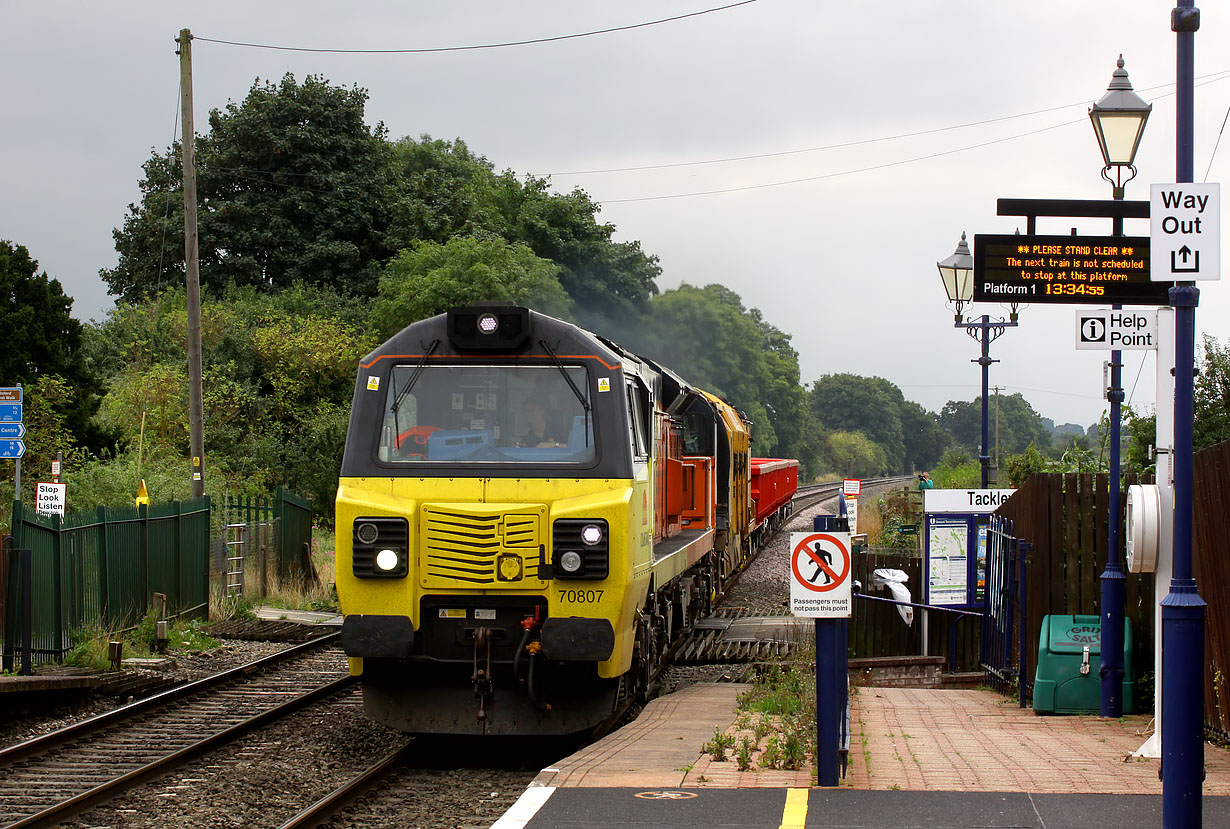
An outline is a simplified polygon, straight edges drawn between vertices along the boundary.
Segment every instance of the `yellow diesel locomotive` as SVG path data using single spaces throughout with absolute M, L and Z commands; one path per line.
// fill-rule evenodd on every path
M 606 723 L 652 682 L 668 644 L 708 610 L 732 574 L 744 564 L 761 525 L 789 511 L 788 499 L 760 518 L 751 499 L 748 424 L 731 406 L 658 365 L 572 324 L 509 303 L 457 308 L 406 327 L 362 360 L 356 384 L 337 497 L 336 583 L 343 613 L 342 641 L 353 674 L 360 675 L 368 716 L 406 732 L 511 735 L 572 734 Z

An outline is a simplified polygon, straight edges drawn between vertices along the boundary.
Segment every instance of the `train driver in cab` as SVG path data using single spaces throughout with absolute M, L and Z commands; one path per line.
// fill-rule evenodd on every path
M 551 423 L 546 410 L 542 402 L 536 398 L 526 398 L 523 408 L 523 412 L 527 423 L 527 430 L 518 439 L 516 445 L 522 447 L 555 448 L 566 445 L 566 440 L 558 434 L 558 428 Z

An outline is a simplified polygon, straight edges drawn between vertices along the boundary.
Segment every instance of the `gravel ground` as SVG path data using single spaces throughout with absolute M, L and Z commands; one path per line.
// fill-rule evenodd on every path
M 226 827 L 276 827 L 409 741 L 405 735 L 368 720 L 363 713 L 360 692 L 354 689 L 329 701 L 321 702 L 190 763 L 147 786 L 129 792 L 62 825 L 86 828 L 161 829 L 168 826 L 219 829 Z M 518 797 L 543 764 L 537 757 L 531 768 L 401 768 L 352 810 L 350 816 L 334 820 L 334 826 L 442 829 L 490 826 Z M 425 745 L 425 756 L 417 758 L 421 765 L 460 765 L 473 756 L 455 757 Z
M 363 714 L 359 693 L 356 688 L 332 700 L 315 704 L 188 764 L 150 784 L 128 792 L 64 825 L 78 827 L 234 827 L 275 827 L 406 742 L 402 734 L 368 720 Z
M 95 696 L 78 703 L 64 705 L 44 714 L 12 716 L 0 713 L 0 747 L 15 744 L 118 707 L 130 701 L 130 697 Z M 166 675 L 181 681 L 191 681 L 238 666 L 289 648 L 289 644 L 233 640 L 220 640 L 223 645 L 209 652 L 192 652 L 172 655 L 177 665 Z

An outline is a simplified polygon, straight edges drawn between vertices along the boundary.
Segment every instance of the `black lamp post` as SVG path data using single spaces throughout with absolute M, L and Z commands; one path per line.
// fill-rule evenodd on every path
M 981 395 L 981 442 L 979 459 L 981 468 L 981 488 L 986 489 L 989 484 L 989 468 L 988 429 L 989 367 L 994 361 L 989 356 L 989 344 L 1003 334 L 1005 328 L 1017 326 L 1015 309 L 1011 314 L 1010 320 L 997 319 L 993 321 L 987 314 L 969 321 L 964 320 L 963 313 L 964 306 L 972 301 L 974 284 L 973 277 L 973 260 L 963 231 L 961 239 L 953 255 L 936 263 L 949 300 L 955 304 L 954 328 L 965 328 L 967 334 L 981 345 L 981 355 L 976 361 L 981 367 L 982 390 Z
M 1122 701 L 1125 581 L 1119 546 L 1121 450 L 1121 404 L 1123 400 L 1121 351 L 1112 350 L 1110 362 L 1110 382 L 1106 397 L 1110 403 L 1109 424 L 1110 459 L 1107 539 L 1108 551 L 1106 567 L 1101 576 L 1101 717 L 1118 717 L 1122 715 Z M 1105 164 L 1101 176 L 1112 185 L 1114 200 L 1123 200 L 1125 184 L 1137 175 L 1134 160 L 1152 106 L 1133 92 L 1121 54 L 1106 94 L 1090 108 L 1089 114 Z M 1113 235 L 1123 235 L 1123 218 L 1114 217 Z M 1115 304 L 1111 307 L 1118 311 L 1122 306 Z

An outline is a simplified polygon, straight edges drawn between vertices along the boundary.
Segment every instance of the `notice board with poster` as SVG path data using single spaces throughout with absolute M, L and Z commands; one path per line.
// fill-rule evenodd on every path
M 1010 489 L 982 490 L 937 489 L 924 491 L 924 603 L 944 607 L 969 608 L 982 606 L 986 599 L 986 559 L 987 529 L 990 514 L 1016 490 Z

